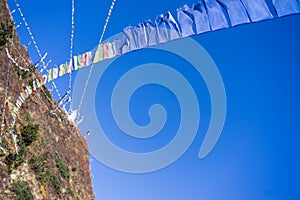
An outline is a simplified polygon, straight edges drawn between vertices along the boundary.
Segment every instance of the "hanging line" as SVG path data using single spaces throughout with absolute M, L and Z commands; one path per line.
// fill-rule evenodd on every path
M 43 57 L 42 54 L 40 52 L 36 42 L 35 41 L 31 31 L 22 11 L 20 8 L 21 7 L 18 7 L 19 12 L 21 16 L 23 19 L 24 23 L 27 28 L 28 32 L 31 37 L 31 41 L 27 44 L 33 43 L 39 55 L 40 59 L 37 64 L 42 63 L 44 69 L 46 69 L 48 74 L 47 66 L 53 61 L 49 60 L 46 65 L 44 61 L 47 54 L 47 52 Z M 59 98 L 61 98 L 61 95 L 54 81 L 52 81 L 52 84 Z M 21 66 L 17 64 L 9 54 L 8 55 L 8 56 L 13 62 L 19 66 L 21 70 L 22 70 Z M 17 6 L 19 6 L 20 5 L 15 1 Z M 15 47 L 14 43 L 13 44 Z M 25 68 L 24 70 L 26 70 Z
M 34 65 L 34 68 L 39 68 L 37 67 L 41 64 L 39 63 L 42 63 L 42 61 L 44 61 L 48 53 L 45 53 L 43 57 Z M 46 65 L 45 64 L 45 66 L 46 66 Z
M 8 57 L 15 65 L 19 66 L 20 69 L 25 71 L 29 71 L 29 69 L 23 67 L 18 64 L 16 60 L 12 58 L 11 54 L 9 52 L 7 48 L 6 51 Z M 59 98 L 61 98 L 61 96 L 57 87 L 54 81 L 53 83 L 53 87 L 57 94 L 58 94 Z M 21 57 L 25 63 L 27 63 L 27 67 L 28 67 L 28 63 L 27 62 L 25 58 L 21 56 Z M 13 42 L 12 40 L 11 43 L 13 45 L 13 49 L 14 47 L 17 51 L 17 49 L 14 43 Z M 46 65 L 47 66 L 53 61 L 51 60 L 49 60 Z M 43 57 L 44 57 L 48 54 L 46 53 Z M 34 76 L 36 75 L 34 74 L 33 74 Z
M 15 24 L 16 29 L 17 29 L 22 25 L 21 21 L 18 25 Z
M 24 15 L 18 2 L 16 1 L 18 0 L 14 0 L 15 3 L 18 11 L 26 27 L 27 31 L 28 32 L 32 42 L 33 43 L 36 50 L 41 61 L 42 61 L 42 65 L 43 67 L 40 72 L 43 72 L 41 71 L 46 70 L 48 74 L 49 71 L 46 66 L 44 60 L 42 60 L 42 56 L 43 57 L 40 50 L 34 37 L 28 23 L 27 22 Z M 61 95 L 60 94 L 55 84 L 52 79 L 52 81 L 51 82 L 55 89 L 57 89 L 54 91 L 56 91 L 59 98 L 60 98 Z
M 14 0 L 14 1 L 16 5 L 20 15 L 26 27 L 27 31 L 28 32 L 33 44 L 34 44 L 34 46 L 41 60 L 42 56 L 42 55 L 38 46 L 33 35 L 28 23 L 27 22 L 23 13 L 18 2 L 16 1 L 18 0 Z M 45 66 L 45 64 L 42 65 Z
M 27 69 L 28 68 L 30 67 L 30 63 L 29 65 L 28 60 L 23 57 L 19 55 L 19 57 L 18 57 L 14 60 L 11 55 L 10 56 L 8 49 L 7 52 L 6 52 L 9 59 L 11 59 L 14 63 L 15 61 L 15 64 L 19 66 L 19 67 L 21 66 L 17 63 L 17 59 L 18 61 L 20 57 L 26 65 Z M 13 41 L 13 39 L 10 39 L 10 47 L 11 47 L 16 50 L 18 51 L 17 47 L 16 46 Z M 22 70 L 21 67 L 20 69 Z
M 75 22 L 75 16 L 74 18 L 75 10 L 75 0 L 72 0 L 72 4 L 71 19 L 71 28 L 70 45 L 70 68 L 72 65 L 73 54 L 74 38 Z M 71 68 L 69 75 L 69 81 L 68 92 L 70 95 L 70 99 L 71 97 L 72 81 L 72 70 Z M 69 110 L 70 112 L 72 109 L 72 98 L 70 101 L 70 105 Z
M 20 56 L 16 59 L 13 58 L 9 52 L 9 51 L 6 47 L 6 53 L 9 59 L 16 65 L 18 65 L 21 70 L 29 70 L 29 68 L 28 59 L 26 59 L 22 56 Z M 28 68 L 25 68 L 19 65 L 17 61 L 20 57 L 21 58 Z M 11 47 L 15 49 L 17 52 L 18 50 L 13 41 L 14 40 L 10 40 Z M 55 89 L 57 90 L 57 86 L 56 88 L 54 87 L 55 86 L 56 86 L 54 82 L 54 84 L 55 85 L 53 86 L 52 85 L 52 90 L 50 91 L 53 91 Z M 53 61 L 49 60 L 46 65 L 46 66 L 49 65 L 50 61 L 51 62 Z M 36 78 L 36 77 L 34 73 L 33 76 L 35 80 Z M 46 57 L 46 54 L 43 56 Z
M 113 0 L 110 6 L 105 23 L 103 27 L 103 30 L 98 43 L 98 47 L 100 45 L 103 39 L 104 35 L 106 31 L 107 26 L 109 22 L 111 14 L 112 14 L 115 4 L 117 0 Z M 80 114 L 80 110 L 83 103 L 84 96 L 85 96 L 89 80 L 90 80 L 93 70 L 94 66 L 94 62 L 91 66 L 87 79 L 85 83 L 85 84 L 82 96 L 81 97 L 79 105 L 77 110 L 78 110 L 77 120 L 79 120 Z
M 31 43 L 31 41 L 29 41 L 25 46 L 26 50 L 27 50 Z
M 56 92 L 59 98 L 61 98 L 61 95 L 59 91 L 57 86 L 56 85 L 54 81 L 52 81 L 52 86 L 53 84 L 54 89 Z
M 100 44 L 101 43 L 103 38 L 106 31 L 107 26 L 110 19 L 110 17 L 114 8 L 116 0 L 113 0 L 109 9 L 107 17 L 105 23 L 105 25 L 104 25 L 102 33 L 98 43 L 99 46 Z
M 37 44 L 29 26 L 27 22 L 21 9 L 19 4 L 18 4 L 17 0 L 14 0 L 15 3 L 21 17 L 26 27 L 28 33 L 31 39 L 32 44 L 33 43 L 36 50 L 43 65 L 43 68 L 47 70 L 47 74 L 49 71 L 46 66 L 39 48 Z M 14 132 L 14 128 L 12 125 L 10 133 L 9 134 L 13 139 L 14 144 L 16 152 L 17 153 L 18 153 L 17 136 L 17 135 L 12 132 Z M 62 95 L 60 95 L 58 90 L 54 82 L 52 80 L 52 83 L 56 91 L 58 96 L 60 97 Z M 7 49 L 8 56 L 11 60 L 16 63 L 16 62 L 11 56 L 9 57 L 9 54 Z M 16 116 L 15 117 L 11 125 L 15 124 L 15 120 Z M 42 90 L 44 89 L 42 88 L 41 88 Z M 17 113 L 14 114 L 17 115 Z M 15 46 L 14 43 L 13 45 Z
M 6 51 L 6 53 L 8 57 L 14 64 L 18 66 L 20 70 L 29 71 L 29 69 L 23 67 L 17 63 L 13 57 L 12 57 L 7 48 L 5 49 Z
M 26 98 L 30 96 L 30 94 L 39 88 L 44 92 L 41 83 L 36 83 L 40 81 L 35 77 L 35 73 L 33 73 L 34 80 L 35 78 L 37 82 L 33 81 L 33 86 L 28 85 L 25 90 L 26 95 L 25 93 L 22 97 L 22 91 L 19 95 L 19 98 L 14 105 L 11 114 L 13 118 L 13 120 L 11 124 L 10 123 L 10 128 L 9 135 L 13 138 L 13 142 L 15 147 L 16 153 L 18 153 L 17 136 L 17 135 L 13 133 L 14 131 L 14 127 L 16 119 L 18 113 L 22 103 L 26 100 Z M 23 59 L 24 63 L 26 63 L 27 67 L 28 67 L 28 60 L 21 56 L 15 59 L 12 56 L 9 52 L 8 48 L 6 48 L 6 53 L 9 59 L 22 70 L 29 71 L 29 68 L 28 68 L 24 68 L 19 65 L 17 61 L 18 59 L 19 58 Z M 18 51 L 17 47 L 15 45 L 11 39 L 10 41 L 11 47 Z M 9 77 L 8 76 L 7 78 L 7 85 L 5 99 L 4 103 L 6 102 L 7 94 L 8 83 Z M 5 113 L 5 109 L 4 108 L 2 115 L 2 123 L 3 125 Z M 1 129 L 0 142 L 1 143 L 2 130 L 2 126 L 1 125 Z M 55 88 L 58 93 L 58 90 L 54 82 L 53 83 Z M 41 100 L 42 99 L 38 96 L 41 102 L 43 102 L 45 106 L 46 104 Z M 58 108 L 58 104 L 55 109 L 55 112 Z M 0 149 L 4 150 L 0 145 Z M 52 61 L 50 60 L 47 64 L 48 66 L 48 63 Z M 10 73 L 7 73 L 7 77 L 9 74 Z M 46 57 L 46 54 L 43 56 Z M 48 99 L 48 100 L 52 101 L 49 99 Z M 5 103 L 4 106 L 6 105 Z

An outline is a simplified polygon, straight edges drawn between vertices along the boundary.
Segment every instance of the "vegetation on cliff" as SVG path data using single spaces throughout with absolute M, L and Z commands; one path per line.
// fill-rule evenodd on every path
M 0 177 L 1 181 L 0 186 L 0 199 L 86 199 L 84 200 L 94 199 L 90 175 L 89 160 L 89 154 L 86 140 L 84 138 L 73 124 L 67 120 L 67 115 L 57 104 L 45 86 L 29 96 L 22 105 L 16 117 L 16 121 L 14 129 L 14 133 L 17 137 L 16 147 L 13 139 L 9 134 L 10 126 L 12 119 L 11 113 L 14 105 L 19 94 L 28 85 L 33 84 L 33 80 L 42 78 L 34 68 L 25 47 L 19 44 L 19 39 L 16 32 L 5 0 L 0 0 L 0 121 L 1 125 L 0 146 Z M 6 53 L 8 52 L 17 63 L 13 62 Z

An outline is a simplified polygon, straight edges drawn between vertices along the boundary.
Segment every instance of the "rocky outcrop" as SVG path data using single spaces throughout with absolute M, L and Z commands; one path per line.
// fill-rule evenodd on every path
M 11 113 L 12 107 L 22 90 L 35 79 L 41 79 L 39 73 L 35 70 L 26 50 L 20 43 L 11 18 L 7 4 L 5 0 L 0 0 L 0 38 L 0 101 L 1 145 L 6 151 L 0 150 L 0 193 L 0 199 L 81 199 L 88 200 L 94 198 L 90 174 L 88 145 L 85 139 L 74 125 L 69 121 L 64 111 L 59 108 L 57 104 L 52 98 L 48 90 L 44 87 L 33 93 L 23 104 L 19 111 L 16 122 L 15 133 L 18 137 L 18 143 L 19 152 L 16 154 L 13 141 L 8 133 L 12 119 Z M 9 59 L 6 50 L 12 56 L 16 63 Z

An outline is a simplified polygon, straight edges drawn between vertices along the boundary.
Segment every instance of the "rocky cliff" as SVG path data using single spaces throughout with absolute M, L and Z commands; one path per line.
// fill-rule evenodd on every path
M 16 124 L 13 132 L 18 136 L 17 142 L 18 154 L 16 150 L 13 138 L 9 135 L 10 125 L 13 120 L 11 114 L 13 107 L 17 99 L 26 86 L 32 84 L 32 81 L 41 78 L 29 58 L 26 48 L 20 45 L 18 36 L 14 27 L 7 4 L 5 0 L 0 0 L 0 121 L 1 125 L 0 150 L 0 199 L 67 199 L 83 199 L 85 200 L 94 199 L 94 197 L 90 175 L 88 146 L 85 139 L 76 128 L 68 119 L 64 111 L 60 109 L 45 86 L 30 95 L 22 105 L 16 118 Z

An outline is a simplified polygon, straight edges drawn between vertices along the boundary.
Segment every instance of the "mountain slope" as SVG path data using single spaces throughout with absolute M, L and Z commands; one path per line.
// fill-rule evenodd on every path
M 5 0 L 0 0 L 0 109 L 1 137 L 0 146 L 5 150 L 0 150 L 0 179 L 2 180 L 0 184 L 0 199 L 82 199 L 86 200 L 94 198 L 90 175 L 88 146 L 85 139 L 74 125 L 68 121 L 66 114 L 59 108 L 57 104 L 52 98 L 48 90 L 44 87 L 30 95 L 22 105 L 17 116 L 15 130 L 14 132 L 18 137 L 17 143 L 19 151 L 17 155 L 12 137 L 8 134 L 12 120 L 11 112 L 20 92 L 35 79 L 41 79 L 39 73 L 35 70 L 30 60 L 25 47 L 21 46 L 11 18 L 7 4 Z M 10 54 L 14 61 L 7 56 Z

